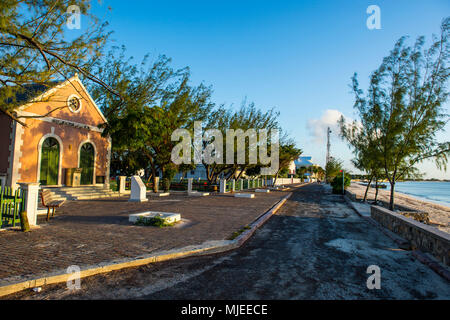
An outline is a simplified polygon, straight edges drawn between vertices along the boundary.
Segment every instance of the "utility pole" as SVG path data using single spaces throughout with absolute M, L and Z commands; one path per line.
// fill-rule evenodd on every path
M 327 145 L 326 158 L 326 162 L 325 169 L 326 170 L 328 163 L 330 160 L 330 135 L 331 131 L 330 127 L 327 127 Z M 328 184 L 328 173 L 329 172 L 325 171 L 326 174 L 326 179 L 325 179 Z
M 326 160 L 326 164 L 328 164 L 330 156 L 330 135 L 331 131 L 330 127 L 327 127 L 327 147 Z

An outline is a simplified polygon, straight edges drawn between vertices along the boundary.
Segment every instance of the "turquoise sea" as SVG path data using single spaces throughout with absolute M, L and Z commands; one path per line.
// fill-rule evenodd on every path
M 450 182 L 433 182 L 423 181 L 419 182 L 411 181 L 406 182 L 397 182 L 395 186 L 395 191 L 402 193 L 427 201 L 432 202 L 450 207 Z M 387 183 L 388 188 L 384 190 L 390 190 L 390 185 L 391 184 Z

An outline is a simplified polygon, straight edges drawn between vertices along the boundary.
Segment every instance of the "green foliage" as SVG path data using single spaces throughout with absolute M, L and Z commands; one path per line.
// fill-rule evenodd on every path
M 56 79 L 67 78 L 77 71 L 82 79 L 86 79 L 89 91 L 109 122 L 103 125 L 103 135 L 112 137 L 111 172 L 115 174 L 131 175 L 141 168 L 150 169 L 152 178 L 156 178 L 158 171 L 164 172 L 171 163 L 171 151 L 177 142 L 170 140 L 175 129 L 183 128 L 192 132 L 194 121 L 205 121 L 207 128 L 217 128 L 224 133 L 226 129 L 274 129 L 279 127 L 277 120 L 279 114 L 272 109 L 262 112 L 252 103 L 248 104 L 244 101 L 240 109 L 236 110 L 222 106 L 216 107 L 210 100 L 212 89 L 202 84 L 196 86 L 190 85 L 190 73 L 188 68 L 174 69 L 169 58 L 162 55 L 149 62 L 148 54 L 139 65 L 126 56 L 124 48 L 113 47 L 105 56 L 103 49 L 109 36 L 105 31 L 105 26 L 90 12 L 90 0 L 80 0 L 75 3 L 81 10 L 83 21 L 82 31 L 72 40 L 67 40 L 67 9 L 71 2 L 43 0 L 23 1 L 5 0 L 0 3 L 0 30 L 2 38 L 0 46 L 0 102 L 0 110 L 18 122 L 21 116 L 13 113 L 22 102 L 15 99 L 19 95 L 33 98 L 36 92 L 31 84 L 40 84 L 43 91 L 54 84 Z M 240 175 L 253 165 L 247 162 L 241 165 L 228 164 L 208 166 L 208 182 L 215 182 L 219 175 L 224 174 L 228 179 L 236 175 Z M 54 99 L 56 107 L 47 114 L 66 107 L 66 102 Z M 49 102 L 55 97 L 49 97 Z
M 390 209 L 394 208 L 395 182 L 405 177 L 417 174 L 416 165 L 427 159 L 433 159 L 439 169 L 445 170 L 450 152 L 450 141 L 439 142 L 436 137 L 437 133 L 444 129 L 450 118 L 445 112 L 444 106 L 449 94 L 447 86 L 449 74 L 448 70 L 449 50 L 448 38 L 450 23 L 450 18 L 446 18 L 442 24 L 440 37 L 434 37 L 430 47 L 425 49 L 425 38 L 420 36 L 412 46 L 406 45 L 406 37 L 402 37 L 396 44 L 388 56 L 384 58 L 379 68 L 371 74 L 368 90 L 365 94 L 359 87 L 356 73 L 352 80 L 352 85 L 355 96 L 355 107 L 361 120 L 363 132 L 367 132 L 368 141 L 374 141 L 367 148 L 366 155 L 362 154 L 357 157 L 358 165 L 371 172 L 373 167 L 380 167 L 381 162 L 385 177 L 389 180 L 391 187 Z
M 288 140 L 286 141 L 282 141 L 280 142 L 279 153 L 279 168 L 277 173 L 276 173 L 274 182 L 275 184 L 276 180 L 281 172 L 288 172 L 291 162 L 297 159 L 302 154 L 302 150 L 296 147 L 294 142 L 290 141 L 292 140 Z
M 101 57 L 101 49 L 108 39 L 108 34 L 104 32 L 106 24 L 101 24 L 97 18 L 90 12 L 90 0 L 82 0 L 75 2 L 81 11 L 83 22 L 83 32 L 78 32 L 74 38 L 67 40 L 67 9 L 71 3 L 67 1 L 39 0 L 28 1 L 2 0 L 0 4 L 0 75 L 0 110 L 15 120 L 24 123 L 19 120 L 25 116 L 15 114 L 15 110 L 23 103 L 23 99 L 16 99 L 19 95 L 27 100 L 35 97 L 45 89 L 55 85 L 54 80 L 66 78 L 75 72 L 100 85 L 112 94 L 117 94 L 98 77 L 88 71 L 92 62 Z M 57 97 L 51 96 L 44 101 L 53 101 L 54 109 L 48 112 L 67 107 L 66 103 Z M 40 92 L 35 92 L 38 87 Z
M 287 178 L 289 173 L 289 169 L 287 168 L 283 168 L 279 170 L 278 177 L 283 178 Z
M 163 178 L 162 181 L 162 185 L 164 192 L 168 192 L 170 190 L 171 180 L 170 180 L 167 178 Z
M 156 216 L 155 217 L 147 218 L 143 217 L 139 217 L 135 223 L 135 225 L 146 226 L 153 226 L 161 228 L 165 227 L 169 227 L 174 225 L 174 223 L 167 223 L 163 218 Z
M 308 168 L 304 166 L 301 167 L 297 169 L 296 170 L 296 174 L 298 177 L 298 178 L 302 179 L 302 181 L 304 180 L 306 176 L 304 175 L 308 172 Z
M 196 164 L 192 163 L 190 164 L 180 164 L 178 167 L 178 172 L 186 173 L 187 172 L 192 171 L 196 169 Z
M 236 130 L 241 129 L 244 133 L 249 129 L 253 129 L 257 131 L 263 129 L 270 130 L 279 128 L 278 119 L 279 113 L 271 109 L 265 112 L 256 108 L 255 103 L 248 103 L 244 100 L 239 109 L 235 110 L 226 107 L 222 105 L 211 111 L 205 121 L 205 127 L 218 129 L 225 140 L 226 138 L 226 129 L 232 129 Z M 204 163 L 207 173 L 207 179 L 210 184 L 216 182 L 219 176 L 223 173 L 227 180 L 234 178 L 239 179 L 246 169 L 255 166 L 261 166 L 258 158 L 255 164 L 251 164 L 249 157 L 250 151 L 248 139 L 250 138 L 245 138 L 243 149 L 245 158 L 242 164 L 235 163 L 231 164 L 226 164 L 226 144 L 222 144 L 222 150 L 214 150 L 214 154 L 222 155 L 223 159 L 223 164 L 212 164 Z M 234 159 L 237 160 L 237 139 L 235 139 Z M 207 142 L 204 142 L 204 147 L 206 146 Z M 270 153 L 270 145 L 268 149 Z
M 213 106 L 210 101 L 211 89 L 203 85 L 193 87 L 189 85 L 189 69 L 174 70 L 170 65 L 170 59 L 164 56 L 160 56 L 152 63 L 148 63 L 147 55 L 139 66 L 134 65 L 132 59 L 125 59 L 125 49 L 113 48 L 108 54 L 108 59 L 97 63 L 93 67 L 94 72 L 108 81 L 109 85 L 119 92 L 123 99 L 119 99 L 101 87 L 92 87 L 93 98 L 100 102 L 108 119 L 108 123 L 105 127 L 104 135 L 111 135 L 113 142 L 113 154 L 116 154 L 117 166 L 123 171 L 135 169 L 140 166 L 142 168 L 149 168 L 154 182 L 157 175 L 158 171 L 164 172 L 171 163 L 171 152 L 177 142 L 171 140 L 171 136 L 175 129 L 183 128 L 192 131 L 194 122 L 203 120 Z M 157 185 L 154 183 L 154 192 Z
M 325 177 L 325 171 L 322 167 L 318 167 L 317 170 L 317 175 L 318 179 L 323 180 Z
M 119 191 L 119 187 L 118 182 L 117 180 L 111 180 L 109 186 L 110 184 L 110 189 L 113 191 Z
M 333 178 L 339 174 L 341 170 L 343 170 L 343 161 L 337 158 L 331 157 L 327 164 L 326 163 L 325 172 L 327 181 L 331 181 Z
M 368 117 L 364 117 L 360 122 L 354 121 L 347 125 L 343 116 L 339 121 L 341 132 L 341 137 L 348 141 L 349 145 L 352 147 L 355 157 L 352 161 L 353 165 L 359 170 L 367 172 L 369 179 L 376 178 L 376 180 L 382 179 L 385 177 L 383 155 L 378 147 L 379 144 L 382 143 L 377 134 L 376 129 L 367 122 L 372 120 Z
M 133 150 L 129 150 L 124 147 L 123 148 L 115 147 L 117 145 L 113 143 L 113 150 L 111 153 L 111 173 L 115 175 L 123 175 L 127 176 L 136 175 L 137 171 L 148 166 L 148 161 L 146 157 L 141 153 Z
M 245 170 L 245 174 L 250 177 L 252 177 L 254 178 L 260 175 L 261 167 L 260 165 L 254 165 L 250 166 Z
M 252 229 L 251 228 L 251 227 L 247 225 L 245 226 L 239 230 L 235 232 L 233 232 L 233 233 L 228 240 L 234 240 L 236 238 L 245 231 L 248 230 Z
M 350 187 L 351 179 L 351 175 L 347 173 L 344 173 L 344 178 L 341 172 L 340 174 L 339 174 L 333 178 L 331 184 L 333 192 L 333 193 L 338 194 L 342 194 L 343 192 L 342 188 L 343 184 L 343 178 L 344 180 L 344 189 L 346 189 L 349 185 Z
M 167 178 L 170 181 L 172 181 L 174 178 L 177 172 L 176 166 L 172 164 L 165 166 L 163 173 L 163 178 Z

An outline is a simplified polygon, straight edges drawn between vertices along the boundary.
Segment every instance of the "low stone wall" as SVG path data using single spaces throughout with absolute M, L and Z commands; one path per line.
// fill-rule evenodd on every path
M 357 199 L 357 198 L 356 194 L 348 190 L 345 190 L 345 195 L 352 201 L 356 201 Z
M 383 226 L 396 233 L 411 243 L 412 247 L 430 253 L 445 264 L 450 266 L 450 235 L 437 229 L 411 219 L 379 206 L 371 206 L 371 217 Z
M 275 185 L 293 184 L 301 183 L 302 182 L 300 178 L 277 178 L 276 181 Z

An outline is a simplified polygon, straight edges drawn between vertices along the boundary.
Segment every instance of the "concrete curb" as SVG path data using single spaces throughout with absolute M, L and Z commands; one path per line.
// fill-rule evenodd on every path
M 412 255 L 419 261 L 427 266 L 442 277 L 448 281 L 450 281 L 450 273 L 447 268 L 442 266 L 438 261 L 429 257 L 420 250 L 411 250 L 411 245 L 408 241 L 396 234 L 389 230 L 385 228 L 376 221 L 370 217 L 365 216 L 361 215 L 352 202 L 347 196 L 343 196 L 348 205 L 361 217 L 373 225 L 390 238 L 402 249 L 412 251 Z
M 254 232 L 268 220 L 271 216 L 277 212 L 292 194 L 291 192 L 276 203 L 273 207 L 250 224 L 250 229 L 239 235 L 236 239 L 230 240 L 207 241 L 200 245 L 189 246 L 178 249 L 163 251 L 151 254 L 139 256 L 134 258 L 128 258 L 99 263 L 95 265 L 80 267 L 80 278 L 82 278 L 126 268 L 140 266 L 152 263 L 159 262 L 191 256 L 204 255 L 229 251 L 237 248 L 241 246 L 252 236 Z M 58 270 L 58 271 L 45 274 L 37 278 L 18 281 L 21 277 L 16 277 L 0 280 L 0 297 L 24 290 L 47 285 L 65 282 L 73 278 L 73 274 L 65 272 L 67 270 Z
M 292 192 L 291 191 L 288 195 L 283 198 L 268 211 L 257 219 L 250 225 L 250 229 L 244 232 L 235 239 L 232 241 L 236 241 L 236 247 L 240 247 L 241 246 L 253 235 L 256 230 L 260 227 L 273 215 L 280 209 L 289 198 L 292 194 Z
M 448 281 L 450 281 L 450 273 L 447 268 L 442 267 L 433 257 L 433 259 L 429 257 L 421 251 L 419 250 L 413 250 L 412 252 L 413 256 L 417 258 L 420 262 L 424 264 L 430 268 Z

